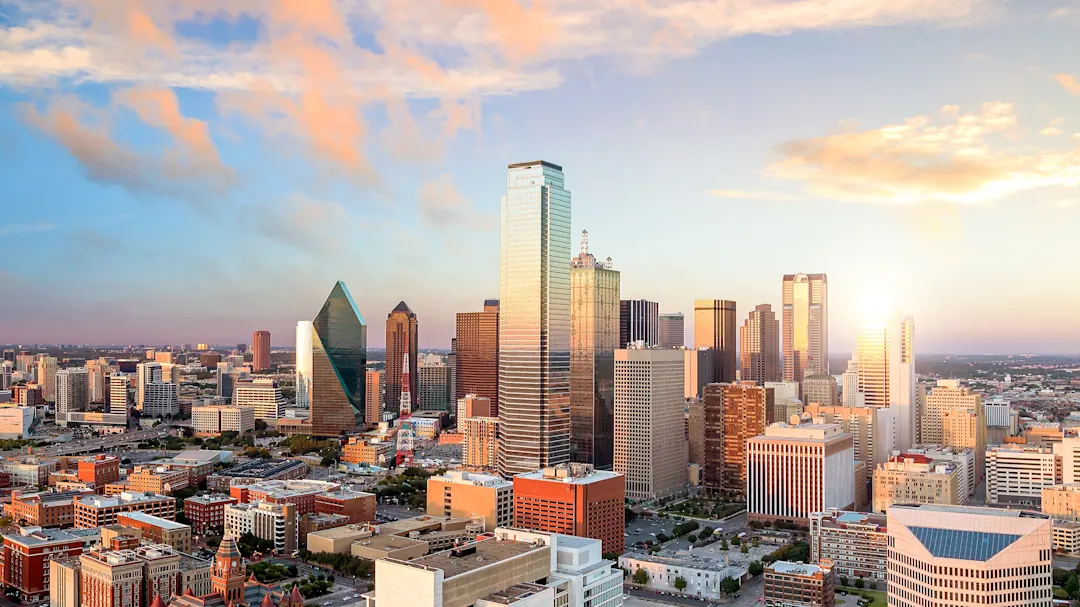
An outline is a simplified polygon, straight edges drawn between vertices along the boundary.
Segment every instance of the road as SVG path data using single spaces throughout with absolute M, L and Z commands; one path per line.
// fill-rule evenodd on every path
M 162 425 L 157 428 L 141 430 L 117 435 L 111 435 L 101 438 L 81 440 L 74 440 L 64 443 L 54 444 L 34 449 L 35 454 L 45 456 L 59 456 L 110 450 L 129 445 L 133 445 L 151 438 L 157 438 L 168 430 L 168 426 Z M 0 457 L 9 457 L 24 453 L 26 449 L 0 451 Z
M 377 515 L 394 517 L 399 520 L 419 516 L 427 513 L 422 509 L 415 509 L 404 506 L 398 506 L 387 504 L 377 504 Z
M 722 598 L 698 599 L 688 596 L 680 596 L 664 595 L 645 589 L 632 588 L 628 585 L 624 586 L 624 590 L 630 594 L 630 598 L 623 601 L 625 607 L 655 607 L 659 604 L 693 607 L 714 607 L 718 605 L 737 607 L 749 607 L 761 605 L 763 598 L 763 584 L 760 578 L 747 581 L 738 592 L 739 598 Z

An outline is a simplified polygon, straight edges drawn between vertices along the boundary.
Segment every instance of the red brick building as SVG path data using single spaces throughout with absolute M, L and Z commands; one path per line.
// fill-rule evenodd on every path
M 204 496 L 195 496 L 188 498 L 184 501 L 184 514 L 190 523 L 194 533 L 201 534 L 220 533 L 224 527 L 224 510 L 226 505 L 238 503 L 236 498 L 221 494 L 212 494 Z
M 52 493 L 48 492 L 25 494 L 18 490 L 13 490 L 10 504 L 5 504 L 5 513 L 12 518 L 14 522 L 22 526 L 59 527 L 72 527 L 74 523 L 74 500 L 83 495 L 92 495 L 93 491 L 77 491 Z
M 14 589 L 19 599 L 29 603 L 38 603 L 49 599 L 49 588 L 48 575 L 51 560 L 76 556 L 83 553 L 83 540 L 79 537 L 67 532 L 54 529 L 42 529 L 34 527 L 24 527 L 19 534 L 4 535 L 2 551 L 0 551 L 0 578 L 5 588 Z
M 79 459 L 77 468 L 78 479 L 86 483 L 93 483 L 96 489 L 102 490 L 105 484 L 117 482 L 120 478 L 120 459 L 114 456 L 97 455 L 89 458 Z
M 625 479 L 623 475 L 608 471 L 599 471 L 586 464 L 568 464 L 514 476 L 514 527 L 540 531 L 573 535 L 602 540 L 603 552 L 623 553 L 624 549 L 625 503 Z
M 344 491 L 320 494 L 315 496 L 315 512 L 322 514 L 334 514 L 347 516 L 350 524 L 354 524 L 374 521 L 376 512 L 376 495 L 369 493 Z
M 230 487 L 230 495 L 240 503 L 264 502 L 275 504 L 290 504 L 296 507 L 297 517 L 316 512 L 316 496 L 327 492 L 339 490 L 341 486 L 335 483 L 323 481 L 301 480 L 270 480 L 242 486 L 238 485 Z

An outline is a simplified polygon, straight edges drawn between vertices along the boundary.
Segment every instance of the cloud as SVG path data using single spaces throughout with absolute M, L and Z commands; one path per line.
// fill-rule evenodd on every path
M 298 193 L 290 196 L 273 207 L 254 211 L 255 223 L 258 232 L 267 237 L 312 254 L 329 254 L 341 252 L 344 245 L 343 239 L 349 223 L 349 215 L 339 203 L 316 200 L 305 194 Z
M 455 228 L 459 227 L 480 230 L 493 228 L 496 222 L 493 216 L 477 212 L 473 204 L 458 191 L 454 184 L 451 173 L 445 173 L 434 179 L 424 182 L 421 186 L 418 193 L 419 208 L 422 220 L 429 226 L 443 228 Z
M 1049 137 L 1056 137 L 1061 135 L 1065 132 L 1062 129 L 1056 126 L 1049 126 L 1040 130 L 1040 134 Z
M 9 236 L 49 231 L 56 228 L 55 224 L 47 222 L 39 222 L 27 224 L 10 224 L 0 226 L 0 237 L 4 237 Z
M 1055 80 L 1068 92 L 1076 95 L 1080 95 L 1080 82 L 1074 74 L 1059 73 L 1055 75 Z
M 750 191 L 735 189 L 715 189 L 707 191 L 707 195 L 723 198 L 764 201 L 792 201 L 801 200 L 801 197 L 779 192 L 767 191 Z
M 937 126 L 929 116 L 915 116 L 899 124 L 864 130 L 849 128 L 827 136 L 786 142 L 776 148 L 782 158 L 768 169 L 772 175 L 784 179 L 803 182 L 812 196 L 855 202 L 905 204 L 932 202 L 971 204 L 988 203 L 1016 193 L 1047 187 L 1080 187 L 1080 149 L 1066 152 L 1005 147 L 998 144 L 1001 134 L 1011 131 L 1018 124 L 1013 107 L 1005 103 L 986 103 L 975 113 L 962 114 L 955 105 L 942 108 L 943 125 Z

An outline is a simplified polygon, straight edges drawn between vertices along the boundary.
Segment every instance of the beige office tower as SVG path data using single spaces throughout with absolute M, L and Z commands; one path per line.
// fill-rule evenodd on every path
M 381 415 L 383 410 L 382 399 L 382 372 L 375 370 L 366 370 L 366 379 L 365 386 L 366 394 L 365 423 L 370 424 L 378 424 L 381 420 Z
M 467 417 L 462 424 L 462 434 L 464 435 L 463 464 L 466 468 L 484 470 L 495 470 L 497 462 L 499 423 L 499 417 Z
M 737 338 L 736 304 L 732 301 L 724 300 L 695 300 L 694 323 L 694 349 L 708 348 L 713 350 L 713 381 L 721 383 L 735 382 L 738 363 L 736 358 Z
M 914 331 L 914 321 L 912 316 L 906 315 L 901 318 L 890 358 L 892 365 L 890 383 L 890 407 L 896 410 L 894 416 L 897 420 L 899 449 L 908 449 L 918 442 L 918 425 L 919 409 L 917 400 L 913 345 Z
M 946 447 L 956 447 L 972 449 L 975 455 L 975 480 L 981 479 L 984 471 L 987 446 L 986 441 L 986 422 L 981 406 L 977 409 L 958 409 L 945 412 L 942 419 L 942 437 L 941 446 Z
M 875 407 L 889 407 L 890 394 L 889 333 L 887 325 L 883 323 L 874 323 L 862 327 L 858 332 L 856 356 L 858 364 L 857 372 L 858 388 L 864 406 Z
M 668 348 L 681 348 L 685 347 L 684 325 L 684 315 L 680 312 L 674 313 L 660 313 L 658 316 L 659 341 L 658 346 Z
M 990 605 L 997 607 L 1050 607 L 1053 598 L 1052 563 L 1052 519 L 1046 515 L 1028 511 L 991 508 L 917 505 L 898 505 L 888 509 L 888 606 L 893 607 L 967 606 Z
M 570 458 L 572 462 L 588 463 L 599 469 L 610 470 L 613 464 L 614 374 L 614 352 L 619 347 L 620 295 L 620 273 L 612 269 L 611 260 L 599 261 L 588 251 L 588 232 L 582 231 L 580 255 L 571 260 L 570 279 L 571 283 L 570 300 Z
M 42 386 L 42 393 L 44 401 L 48 403 L 54 403 L 56 400 L 56 385 L 57 359 L 52 357 L 43 356 L 38 360 L 37 383 Z
M 783 276 L 783 307 L 782 311 L 783 333 L 783 380 L 801 382 L 806 375 L 829 374 L 828 321 L 828 287 L 826 274 L 806 274 L 800 273 Z
M 936 462 L 923 455 L 917 454 L 901 454 L 876 467 L 873 474 L 873 512 L 884 512 L 894 504 L 905 504 L 909 503 L 928 504 L 961 505 L 966 504 L 968 495 L 961 470 L 956 464 L 944 462 Z
M 812 404 L 814 403 L 825 406 L 832 406 L 840 404 L 836 379 L 832 376 L 828 375 L 814 375 L 810 376 L 805 376 L 801 385 L 802 395 L 802 399 L 805 404 Z
M 855 459 L 865 463 L 868 470 L 873 470 L 875 466 L 888 460 L 896 446 L 892 415 L 888 410 L 866 407 L 825 406 L 811 403 L 804 408 L 804 413 L 812 418 L 819 418 L 828 423 L 840 424 L 847 433 L 851 434 L 854 441 Z
M 714 375 L 713 360 L 717 353 L 710 349 L 687 349 L 681 350 L 684 355 L 684 395 L 686 399 L 698 399 L 702 397 L 705 386 L 714 382 Z
M 107 379 L 108 365 L 106 361 L 100 359 L 96 360 L 87 361 L 86 366 L 89 376 L 89 402 L 94 403 L 104 403 L 105 399 Z
M 615 350 L 615 416 L 614 471 L 625 476 L 626 498 L 636 501 L 664 498 L 680 493 L 684 486 L 687 459 L 687 442 L 684 437 L 683 351 L 673 349 L 630 349 Z
M 755 307 L 740 329 L 740 345 L 739 356 L 742 381 L 773 382 L 780 380 L 779 322 L 769 304 L 762 304 Z
M 959 445 L 970 447 L 975 451 L 977 478 L 982 478 L 985 459 L 985 417 L 981 395 L 972 392 L 969 388 L 960 386 L 958 379 L 942 379 L 937 381 L 937 386 L 927 395 L 925 410 L 922 416 L 919 432 L 920 442 L 932 444 L 944 444 L 945 439 L 944 426 L 944 414 L 950 411 L 972 412 L 983 422 L 982 431 L 970 440 L 973 444 Z

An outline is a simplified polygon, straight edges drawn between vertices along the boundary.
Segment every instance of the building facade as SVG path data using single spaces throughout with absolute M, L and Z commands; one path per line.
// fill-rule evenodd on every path
M 286 401 L 275 380 L 267 379 L 253 379 L 236 382 L 232 404 L 238 406 L 249 406 L 254 409 L 254 419 L 267 420 L 277 420 L 285 416 L 285 409 Z
M 747 442 L 752 438 L 765 434 L 766 427 L 776 421 L 773 417 L 773 389 L 756 386 L 752 381 L 723 385 L 723 429 L 721 435 L 723 443 L 722 468 L 722 487 L 725 491 L 742 493 L 746 490 Z M 706 412 L 707 425 L 709 420 L 709 408 L 708 391 L 711 385 L 706 388 Z M 706 455 L 707 459 L 711 439 L 706 436 Z
M 704 348 L 713 350 L 713 382 L 728 383 L 735 381 L 738 367 L 737 352 L 737 323 L 735 302 L 726 300 L 694 300 L 694 349 Z
M 411 386 L 407 386 L 411 395 L 419 395 L 418 319 L 416 315 L 405 302 L 401 301 L 388 315 L 386 323 L 386 338 L 385 397 L 387 405 L 392 411 L 397 411 L 401 399 L 404 356 L 407 354 L 409 363 L 408 375 Z
M 986 451 L 986 505 L 1039 508 L 1041 503 L 1044 490 L 1052 488 L 1060 482 L 1057 458 L 1050 447 L 1031 445 L 1007 444 L 990 446 Z M 956 412 L 949 412 L 948 416 Z
M 625 481 L 622 475 L 612 472 L 595 470 L 586 464 L 569 464 L 515 476 L 513 480 L 514 504 L 514 526 L 520 528 L 592 538 L 602 540 L 604 553 L 621 553 L 624 548 L 625 500 Z
M 884 513 L 892 504 L 919 504 L 962 505 L 967 503 L 967 492 L 963 486 L 958 468 L 949 463 L 936 463 L 924 456 L 915 454 L 901 454 L 878 466 L 873 472 L 873 512 Z
M 455 400 L 463 398 L 468 393 L 488 398 L 497 406 L 499 400 L 498 389 L 499 347 L 499 299 L 490 299 L 484 301 L 484 310 L 480 312 L 458 313 L 456 317 L 455 358 Z
M 828 375 L 810 375 L 804 377 L 801 383 L 802 399 L 806 404 L 819 404 L 825 406 L 832 406 L 840 404 L 838 387 L 836 379 L 832 376 Z
M 429 515 L 436 516 L 467 518 L 483 517 L 485 531 L 492 532 L 498 527 L 509 527 L 513 525 L 513 483 L 495 476 L 455 470 L 428 479 L 427 502 L 426 510 Z
M 888 326 L 884 323 L 875 323 L 862 326 L 858 331 L 856 356 L 857 360 L 857 387 L 861 400 L 861 406 L 884 408 L 890 405 L 890 346 Z
M 482 470 L 495 470 L 497 466 L 497 458 L 499 442 L 499 417 L 469 417 L 464 420 L 462 432 L 464 434 L 463 465 L 468 468 Z
M 618 349 L 625 349 L 631 344 L 640 341 L 647 347 L 657 346 L 659 342 L 659 312 L 658 303 L 642 299 L 643 300 L 619 300 L 619 338 Z
M 764 607 L 834 607 L 836 603 L 835 598 L 835 589 L 836 583 L 835 574 L 832 567 L 782 561 L 778 561 L 764 567 L 763 603 Z
M 829 374 L 828 313 L 828 284 L 826 274 L 799 274 L 784 275 L 782 293 L 783 353 L 783 380 L 801 382 L 806 375 Z
M 780 324 L 769 304 L 760 304 L 752 310 L 740 330 L 740 348 L 739 352 L 741 375 L 741 381 L 770 382 L 781 380 L 780 343 Z
M 659 313 L 658 318 L 659 333 L 658 340 L 658 346 L 662 348 L 681 348 L 685 347 L 685 328 L 684 315 L 680 312 L 673 313 Z
M 320 436 L 339 436 L 342 431 L 354 430 L 360 420 L 365 419 L 365 374 L 367 358 L 366 345 L 367 330 L 363 319 L 344 283 L 338 281 L 312 324 L 312 368 L 310 416 L 313 434 Z
M 887 578 L 888 541 L 887 534 L 887 519 L 885 515 L 832 509 L 822 512 L 812 513 L 809 518 L 811 552 L 810 563 L 831 562 L 836 574 L 853 580 L 859 578 L 876 582 L 884 589 Z

